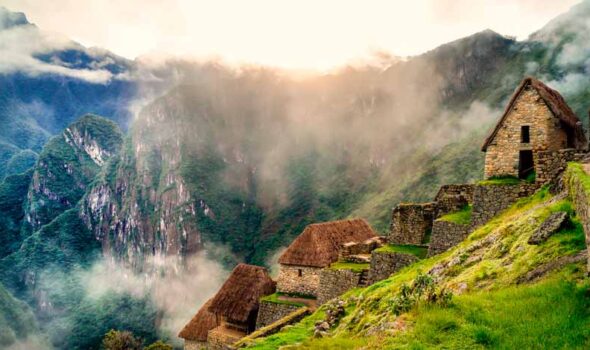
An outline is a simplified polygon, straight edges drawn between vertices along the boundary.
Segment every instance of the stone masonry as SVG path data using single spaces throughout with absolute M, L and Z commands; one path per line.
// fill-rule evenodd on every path
M 320 279 L 319 275 L 322 268 L 289 265 L 281 265 L 280 271 L 277 280 L 277 291 L 284 293 L 293 293 L 313 296 L 317 296 Z
M 556 151 L 567 147 L 567 134 L 559 125 L 559 120 L 552 113 L 537 91 L 529 85 L 522 92 L 518 97 L 492 142 L 487 147 L 485 158 L 485 177 L 509 175 L 519 177 L 519 152 L 523 150 L 531 150 L 533 154 L 533 162 L 537 164 L 539 151 Z M 521 126 L 530 126 L 530 143 L 521 143 Z
M 372 284 L 387 278 L 404 267 L 409 265 L 419 260 L 415 255 L 395 252 L 379 252 L 373 251 L 371 258 L 371 263 L 369 273 L 369 283 Z
M 442 220 L 436 220 L 434 223 L 428 251 L 428 256 L 431 256 L 439 254 L 455 246 L 465 239 L 469 235 L 470 229 L 470 225 L 464 225 Z
M 566 176 L 564 176 L 564 182 L 569 195 L 571 198 L 575 208 L 577 217 L 580 219 L 586 236 L 586 247 L 590 246 L 590 197 L 586 191 L 583 183 L 583 179 L 579 178 L 575 173 L 566 172 Z M 587 259 L 587 270 L 590 274 L 590 253 Z
M 389 242 L 392 244 L 421 244 L 427 234 L 432 228 L 432 224 L 435 213 L 435 203 L 422 203 L 420 204 L 401 204 L 393 209 L 390 229 Z
M 318 304 L 322 304 L 344 293 L 349 290 L 358 286 L 361 278 L 361 272 L 354 272 L 350 270 L 342 269 L 323 269 L 320 273 L 320 283 L 317 296 Z
M 207 342 L 194 341 L 190 340 L 185 340 L 184 343 L 184 350 L 206 350 L 207 348 Z
M 261 300 L 256 323 L 256 330 L 269 325 L 277 321 L 290 314 L 296 310 L 301 308 L 303 306 L 294 305 L 292 304 L 278 303 L 267 301 L 262 301 Z
M 567 163 L 571 161 L 578 161 L 586 155 L 582 153 L 577 153 L 576 149 L 563 149 L 556 151 L 546 151 L 538 152 L 537 157 L 537 161 L 535 164 L 536 182 L 540 184 L 545 184 L 555 182 L 560 174 L 567 168 Z
M 476 185 L 474 193 L 474 198 L 472 214 L 472 229 L 482 225 L 501 212 L 509 207 L 520 198 L 530 196 L 539 188 L 539 184 L 520 184 L 508 185 L 503 184 L 499 185 Z
M 470 184 L 454 184 L 450 185 L 443 185 L 439 190 L 434 200 L 436 204 L 436 211 L 435 218 L 460 210 L 467 205 L 473 202 L 474 185 Z

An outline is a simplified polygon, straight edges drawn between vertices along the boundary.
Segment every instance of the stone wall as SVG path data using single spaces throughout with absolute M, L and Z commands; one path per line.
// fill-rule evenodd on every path
M 320 283 L 317 298 L 320 305 L 344 293 L 349 290 L 358 286 L 362 272 L 354 272 L 350 270 L 340 269 L 325 269 L 320 272 Z
M 435 203 L 422 203 L 420 204 L 400 204 L 393 209 L 390 229 L 389 242 L 392 244 L 421 244 L 425 237 L 426 233 L 432 229 L 432 224 L 435 213 Z
M 451 184 L 447 185 L 442 185 L 434 199 L 437 202 L 444 199 L 446 197 L 451 197 L 460 196 L 465 198 L 469 203 L 473 203 L 473 199 L 474 189 L 475 185 L 471 184 Z
M 225 350 L 229 345 L 233 344 L 242 338 L 245 334 L 226 329 L 224 326 L 218 326 L 208 332 L 207 339 L 207 350 Z
M 369 273 L 369 283 L 371 284 L 387 278 L 404 267 L 420 260 L 415 255 L 395 252 L 373 252 L 371 258 L 371 263 Z
M 501 212 L 511 206 L 514 202 L 520 198 L 532 195 L 539 187 L 539 184 L 517 184 L 513 185 L 476 185 L 474 193 L 474 198 L 472 214 L 472 229 L 482 225 Z
M 568 169 L 564 177 L 565 187 L 575 207 L 576 215 L 581 221 L 585 233 L 586 241 L 586 246 L 588 247 L 590 243 L 590 195 L 586 189 L 584 188 L 582 176 L 587 176 L 586 174 L 582 174 L 574 169 Z M 590 274 L 590 255 L 588 255 L 587 270 Z
M 293 293 L 313 296 L 317 296 L 318 288 L 320 281 L 319 274 L 322 268 L 288 265 L 281 264 L 278 278 L 277 279 L 277 291 L 283 293 Z M 301 271 L 301 276 L 299 276 L 299 271 Z
M 206 342 L 202 342 L 189 340 L 185 340 L 184 343 L 184 350 L 206 350 L 207 348 L 207 344 Z
M 433 225 L 432 233 L 428 251 L 428 256 L 431 256 L 439 254 L 455 246 L 464 240 L 468 235 L 470 231 L 470 225 L 463 225 L 451 222 L 440 220 L 436 220 Z
M 567 162 L 578 160 L 585 155 L 577 153 L 575 149 L 563 149 L 556 151 L 543 151 L 538 153 L 537 158 L 537 162 L 535 163 L 536 183 L 543 184 L 555 182 L 558 177 L 567 167 Z
M 536 165 L 539 151 L 554 151 L 567 148 L 567 134 L 559 125 L 559 120 L 552 113 L 538 93 L 534 88 L 529 86 L 524 89 L 516 100 L 499 130 L 487 148 L 485 158 L 485 177 L 508 175 L 518 176 L 519 164 L 519 151 L 524 150 L 531 150 L 533 154 L 533 160 Z M 521 143 L 521 126 L 530 126 L 530 143 Z
M 353 255 L 360 255 L 371 254 L 372 251 L 382 246 L 386 240 L 384 237 L 375 237 L 362 242 L 353 242 L 345 243 L 339 251 L 339 260 L 347 260 L 347 258 Z
M 295 305 L 291 304 L 278 303 L 267 301 L 260 301 L 260 305 L 257 318 L 256 325 L 256 330 L 269 325 L 277 321 L 290 314 L 296 310 L 302 308 L 302 306 Z

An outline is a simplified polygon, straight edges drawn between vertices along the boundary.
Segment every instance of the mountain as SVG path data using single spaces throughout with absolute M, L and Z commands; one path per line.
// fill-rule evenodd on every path
M 155 68 L 128 61 L 103 50 L 85 48 L 66 39 L 54 38 L 28 22 L 23 14 L 0 10 L 0 41 L 14 45 L 2 52 L 11 69 L 0 70 L 0 121 L 4 126 L 0 133 L 0 276 L 6 289 L 29 304 L 53 343 L 66 348 L 97 348 L 105 331 L 101 319 L 113 320 L 112 327 L 123 325 L 154 339 L 160 314 L 149 301 L 126 295 L 108 296 L 98 302 L 84 297 L 84 280 L 77 275 L 102 258 L 153 276 L 163 272 L 163 261 L 170 257 L 182 265 L 204 249 L 214 259 L 231 266 L 240 261 L 265 265 L 309 223 L 356 216 L 365 217 L 381 234 L 387 231 L 392 207 L 402 201 L 430 200 L 441 184 L 471 182 L 481 179 L 483 159 L 479 147 L 487 130 L 500 115 L 507 99 L 524 75 L 533 74 L 561 92 L 587 126 L 588 88 L 586 60 L 590 57 L 583 29 L 590 15 L 589 2 L 584 2 L 522 42 L 488 30 L 448 43 L 426 53 L 384 66 L 346 67 L 328 74 L 301 78 L 282 71 L 257 66 L 233 68 L 210 62 L 170 61 Z M 148 102 L 134 120 L 130 121 L 128 107 L 144 85 L 135 74 L 142 68 L 155 77 L 163 93 Z M 29 52 L 15 44 L 26 37 L 45 49 Z M 379 292 L 394 293 L 398 285 L 394 283 Z M 380 312 L 367 307 L 363 311 L 378 318 Z M 117 308 L 129 310 L 129 324 Z M 551 250 L 538 255 L 544 259 L 552 254 Z M 76 335 L 64 340 L 60 332 Z
M 24 14 L 10 11 L 0 6 L 0 40 L 3 44 L 0 49 L 3 59 L 3 66 L 0 70 L 0 122 L 4 126 L 0 131 L 0 177 L 33 166 L 36 155 L 51 136 L 59 132 L 78 116 L 87 113 L 106 115 L 125 128 L 130 117 L 128 106 L 136 92 L 136 83 L 129 78 L 133 69 L 133 63 L 104 50 L 94 48 L 88 49 L 81 45 L 51 33 L 46 33 L 29 22 Z M 22 45 L 24 41 L 31 45 Z
M 38 329 L 34 316 L 29 307 L 24 303 L 15 299 L 0 283 L 0 348 L 4 348 L 12 345 L 18 341 L 22 342 L 26 341 L 28 336 L 36 333 Z

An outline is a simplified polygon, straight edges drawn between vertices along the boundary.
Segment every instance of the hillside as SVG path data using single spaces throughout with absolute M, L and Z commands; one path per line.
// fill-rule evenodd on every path
M 340 298 L 345 304 L 345 313 L 336 326 L 329 330 L 329 336 L 317 338 L 313 336 L 315 322 L 324 319 L 326 311 L 331 306 L 324 306 L 300 323 L 267 338 L 257 341 L 248 348 L 255 349 L 323 349 L 442 348 L 464 349 L 485 348 L 586 348 L 590 343 L 590 334 L 587 330 L 590 323 L 588 283 L 585 277 L 586 267 L 585 235 L 570 198 L 561 194 L 551 195 L 546 186 L 530 197 L 520 200 L 509 209 L 472 233 L 463 243 L 446 253 L 416 263 L 387 279 L 366 288 L 353 290 Z M 532 234 L 550 214 L 559 211 L 567 211 L 572 218 L 569 224 L 539 246 L 526 243 Z M 590 177 L 572 165 L 568 173 L 587 182 Z
M 3 66 L 0 70 L 0 121 L 3 126 L 0 131 L 0 180 L 6 175 L 21 172 L 33 166 L 37 155 L 48 140 L 54 135 L 58 133 L 80 115 L 91 113 L 107 116 L 123 127 L 127 125 L 130 115 L 128 107 L 136 92 L 136 83 L 122 75 L 131 73 L 133 68 L 132 63 L 105 50 L 89 49 L 77 43 L 44 31 L 28 21 L 25 14 L 10 11 L 0 5 L 0 16 L 3 20 L 0 26 L 0 40 L 3 44 L 0 49 L 3 59 Z M 31 48 L 24 48 L 18 45 L 22 42 L 30 42 Z

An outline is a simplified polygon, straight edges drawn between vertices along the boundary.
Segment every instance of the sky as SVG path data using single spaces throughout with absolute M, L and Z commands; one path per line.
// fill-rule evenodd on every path
M 0 5 L 12 10 L 25 12 L 29 20 L 45 30 L 63 34 L 87 46 L 99 46 L 131 59 L 141 56 L 165 54 L 194 57 L 200 59 L 221 59 L 230 63 L 254 63 L 294 69 L 326 69 L 360 60 L 372 59 L 382 52 L 404 57 L 419 54 L 446 42 L 489 28 L 501 34 L 523 39 L 561 13 L 566 11 L 579 0 L 383 0 L 92 0 L 0 0 Z

